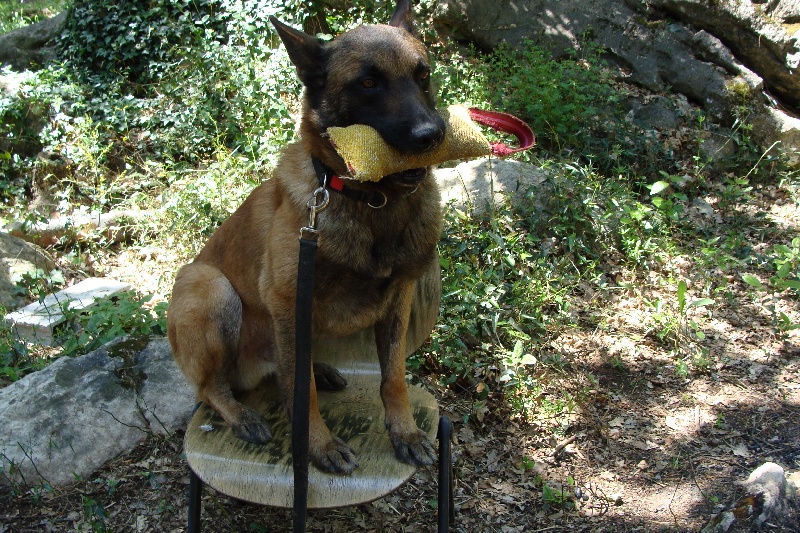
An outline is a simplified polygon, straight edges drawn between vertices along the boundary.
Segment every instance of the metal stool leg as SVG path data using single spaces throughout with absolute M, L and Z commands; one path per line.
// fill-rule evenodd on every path
M 449 530 L 450 522 L 454 520 L 455 515 L 455 511 L 453 503 L 453 488 L 451 450 L 451 440 L 453 429 L 452 423 L 446 415 L 440 418 L 438 433 L 439 445 L 439 471 L 438 494 L 438 533 L 445 533 Z
M 200 533 L 201 529 L 201 524 L 200 520 L 202 503 L 201 499 L 203 488 L 203 481 L 190 468 L 189 506 L 188 515 L 188 524 L 187 531 L 190 533 Z

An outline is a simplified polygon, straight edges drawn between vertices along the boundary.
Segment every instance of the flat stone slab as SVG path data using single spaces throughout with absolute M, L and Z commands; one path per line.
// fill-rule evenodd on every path
M 41 302 L 35 302 L 5 316 L 5 320 L 11 324 L 19 338 L 32 342 L 49 346 L 54 344 L 55 339 L 54 328 L 65 321 L 64 310 L 78 311 L 86 309 L 96 304 L 98 300 L 108 298 L 123 291 L 130 289 L 131 285 L 105 278 L 89 278 L 70 287 L 48 296 Z

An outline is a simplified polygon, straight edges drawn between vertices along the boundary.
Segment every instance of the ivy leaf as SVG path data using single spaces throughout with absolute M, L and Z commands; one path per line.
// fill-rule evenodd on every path
M 750 274 L 741 274 L 742 280 L 746 283 L 760 290 L 762 290 L 765 288 L 763 284 L 759 279 L 754 276 Z
M 677 297 L 679 308 L 679 312 L 682 314 L 684 311 L 686 302 L 686 298 L 687 284 L 682 280 L 678 283 L 677 292 Z
M 649 186 L 651 196 L 652 195 L 656 195 L 662 192 L 667 189 L 671 185 L 667 182 L 662 180 L 654 183 Z

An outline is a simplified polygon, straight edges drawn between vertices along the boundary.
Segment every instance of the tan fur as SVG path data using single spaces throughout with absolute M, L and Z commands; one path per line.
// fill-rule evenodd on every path
M 294 322 L 299 228 L 308 224 L 307 202 L 318 185 L 311 160 L 313 154 L 335 171 L 343 171 L 343 163 L 323 137 L 318 113 L 306 103 L 301 126 L 301 140 L 286 147 L 272 178 L 254 190 L 237 211 L 217 230 L 194 261 L 178 271 L 168 314 L 168 334 L 176 362 L 197 391 L 197 397 L 217 410 L 240 438 L 260 444 L 272 438 L 264 418 L 235 400 L 232 390 L 253 388 L 269 373 L 276 372 L 290 413 L 294 378 Z M 386 424 L 399 459 L 419 464 L 430 464 L 434 459 L 433 448 L 413 420 L 405 389 L 405 341 L 414 283 L 434 258 L 441 225 L 438 190 L 429 169 L 415 190 L 397 181 L 359 186 L 386 194 L 387 206 L 377 210 L 332 191 L 329 207 L 320 215 L 313 312 L 313 334 L 315 338 L 340 337 L 374 325 L 382 371 L 381 396 L 386 410 Z M 406 31 L 391 26 L 361 27 L 332 42 L 325 91 L 335 92 L 347 86 L 363 53 L 389 65 L 386 70 L 407 76 L 426 55 L 421 44 Z M 312 374 L 310 421 L 310 458 L 315 465 L 329 471 L 348 473 L 358 465 L 349 447 L 330 433 L 316 405 L 315 379 Z M 390 111 L 402 116 L 402 109 Z

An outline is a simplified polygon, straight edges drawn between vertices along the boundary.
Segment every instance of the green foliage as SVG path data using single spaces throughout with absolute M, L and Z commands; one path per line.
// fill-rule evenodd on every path
M 7 381 L 16 381 L 29 372 L 41 369 L 44 365 L 43 360 L 38 360 L 30 355 L 25 344 L 18 339 L 13 330 L 4 320 L 0 324 L 0 384 L 4 384 Z M 8 312 L 4 307 L 0 305 L 0 315 L 4 316 Z
M 159 0 L 148 2 L 116 2 L 108 0 L 74 0 L 61 41 L 64 56 L 71 66 L 79 71 L 104 76 L 124 77 L 132 83 L 143 84 L 152 83 L 165 74 L 169 64 L 177 60 L 181 49 L 191 49 L 201 44 L 204 38 L 225 38 L 222 28 L 222 22 L 216 14 L 222 3 L 217 0 Z
M 768 283 L 763 282 L 753 274 L 747 273 L 741 273 L 742 280 L 761 294 L 760 302 L 769 313 L 772 319 L 773 327 L 779 332 L 784 334 L 796 329 L 800 329 L 800 323 L 795 322 L 783 311 L 778 308 L 778 301 L 781 293 L 793 293 L 795 298 L 800 295 L 800 237 L 795 237 L 789 245 L 783 244 L 777 244 L 773 246 L 772 253 L 767 261 L 771 265 L 773 274 L 769 278 Z
M 56 268 L 48 272 L 38 268 L 35 270 L 23 273 L 18 276 L 13 276 L 11 280 L 15 285 L 12 294 L 16 296 L 20 296 L 27 300 L 33 299 L 42 301 L 46 295 L 58 289 L 66 282 L 62 272 Z
M 158 226 L 169 228 L 170 236 L 167 241 L 171 247 L 188 247 L 187 255 L 194 255 L 218 226 L 222 224 L 239 206 L 254 187 L 258 185 L 265 177 L 256 165 L 246 157 L 236 154 L 229 154 L 221 149 L 207 168 L 203 170 L 187 170 L 169 174 L 170 186 L 162 195 L 159 211 L 161 217 L 156 222 Z
M 554 59 L 549 52 L 529 42 L 516 49 L 504 43 L 496 49 L 489 60 L 486 78 L 490 85 L 486 92 L 492 95 L 493 102 L 510 112 L 520 114 L 528 119 L 535 131 L 540 133 L 540 142 L 546 143 L 548 147 L 563 148 L 580 146 L 588 125 L 599 121 L 601 115 L 614 110 L 616 95 L 612 88 L 610 76 L 603 70 L 599 60 L 599 51 L 591 50 L 585 59 L 575 56 L 560 60 Z
M 69 1 L 67 0 L 29 0 L 22 2 L 12 0 L 0 2 L 0 36 L 16 29 L 40 22 L 55 15 L 65 8 Z
M 107 531 L 106 523 L 105 522 L 108 517 L 103 504 L 102 501 L 98 501 L 91 496 L 85 495 L 81 495 L 81 501 L 86 525 L 90 527 L 92 532 L 99 533 L 103 533 Z
M 76 331 L 62 335 L 62 355 L 81 355 L 96 349 L 108 342 L 125 335 L 164 335 L 166 331 L 166 302 L 160 302 L 151 309 L 147 304 L 152 299 L 152 295 L 140 296 L 132 292 L 118 294 L 114 299 L 100 301 L 86 312 L 64 311 L 69 326 Z
M 468 378 L 476 377 L 491 384 L 499 382 L 514 386 L 520 383 L 519 371 L 533 361 L 527 354 L 533 340 L 543 335 L 551 313 L 562 313 L 566 304 L 562 281 L 555 277 L 551 265 L 535 253 L 537 239 L 515 219 L 511 211 L 504 209 L 491 216 L 465 212 L 452 208 L 447 210 L 446 229 L 440 245 L 440 258 L 443 270 L 443 284 L 442 315 L 433 340 L 433 349 L 427 361 L 413 359 L 411 364 L 419 367 L 425 365 L 442 374 L 446 383 L 452 384 Z M 506 369 L 499 374 L 497 368 Z

